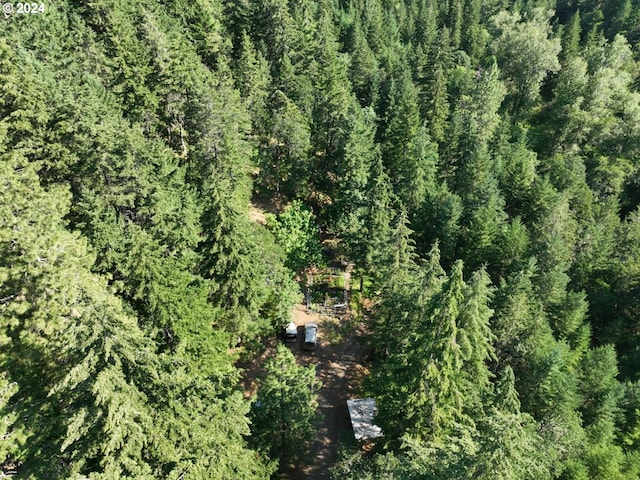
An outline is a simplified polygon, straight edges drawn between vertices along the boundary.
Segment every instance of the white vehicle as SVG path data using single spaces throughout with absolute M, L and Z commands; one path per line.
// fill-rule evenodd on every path
M 297 327 L 295 323 L 294 322 L 290 322 L 285 329 L 285 341 L 288 342 L 294 342 L 297 338 Z

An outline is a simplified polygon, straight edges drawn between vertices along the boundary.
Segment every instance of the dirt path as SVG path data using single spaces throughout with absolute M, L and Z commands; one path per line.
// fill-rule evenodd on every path
M 315 364 L 317 378 L 323 383 L 319 393 L 319 412 L 321 420 L 316 437 L 305 459 L 304 464 L 286 473 L 289 480 L 329 480 L 329 471 L 336 459 L 339 444 L 341 440 L 354 441 L 346 400 L 354 397 L 359 385 L 367 372 L 365 365 L 366 348 L 360 340 L 364 335 L 364 328 L 362 324 L 358 324 L 347 315 L 342 319 L 307 311 L 305 305 L 298 305 L 294 310 L 294 320 L 298 328 L 298 342 L 289 346 L 301 365 Z M 273 346 L 269 346 L 261 357 L 241 366 L 244 371 L 242 380 L 245 397 L 249 398 L 254 394 L 257 387 L 257 380 L 264 372 L 261 366 L 266 358 L 273 353 Z M 265 212 L 280 212 L 283 206 L 276 200 L 266 201 L 254 196 L 249 209 L 249 216 L 252 221 L 262 224 L 266 224 Z M 302 351 L 304 326 L 305 322 L 316 322 L 318 326 L 318 345 L 313 353 Z M 344 288 L 349 288 L 353 264 L 349 264 L 344 273 Z
M 342 320 L 313 312 L 307 314 L 305 306 L 299 304 L 294 311 L 294 320 L 298 328 L 298 336 L 296 344 L 288 344 L 300 365 L 315 364 L 317 377 L 322 383 L 318 398 L 319 404 L 318 412 L 321 417 L 316 436 L 302 464 L 287 472 L 282 478 L 293 480 L 329 480 L 329 471 L 336 459 L 338 447 L 341 441 L 353 442 L 353 435 L 346 402 L 350 398 L 355 398 L 360 384 L 367 372 L 365 361 L 367 350 L 361 340 L 364 334 L 364 327 L 347 316 Z M 269 346 L 262 355 L 251 362 L 240 365 L 243 370 L 243 389 L 247 398 L 254 394 L 257 386 L 257 379 L 264 375 L 262 365 L 268 356 L 273 354 L 273 346 Z M 314 352 L 303 352 L 302 347 L 305 322 L 316 322 L 318 326 L 318 343 Z
M 317 376 L 322 383 L 322 387 L 319 393 L 319 412 L 322 417 L 316 437 L 305 460 L 305 464 L 290 472 L 289 477 L 293 480 L 325 480 L 329 478 L 329 470 L 335 461 L 339 443 L 343 439 L 352 440 L 352 430 L 346 403 L 348 398 L 352 398 L 366 372 L 364 361 L 366 350 L 360 339 L 363 334 L 363 326 L 346 317 L 342 322 L 336 318 L 306 313 L 303 306 L 296 308 L 295 315 L 296 324 L 301 326 L 308 321 L 316 321 L 319 327 L 319 341 L 315 351 L 310 354 L 301 351 L 301 340 L 292 349 L 301 364 L 315 364 Z

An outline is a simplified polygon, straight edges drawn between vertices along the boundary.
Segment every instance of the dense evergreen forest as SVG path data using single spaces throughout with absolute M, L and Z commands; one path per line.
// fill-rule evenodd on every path
M 277 477 L 294 457 L 285 445 L 302 446 L 313 431 L 314 369 L 297 366 L 287 349 L 278 348 L 262 388 L 263 410 L 254 411 L 239 386 L 238 355 L 257 351 L 289 321 L 293 306 L 302 301 L 308 271 L 337 259 L 352 263 L 362 291 L 354 301 L 362 302 L 374 360 L 361 392 L 378 400 L 377 423 L 386 434 L 370 452 L 345 446 L 331 473 L 339 479 L 627 479 L 640 477 L 640 4 L 639 0 L 115 0 L 45 0 L 43 12 L 0 16 L 0 475 L 31 479 L 244 479 Z M 285 391 L 293 405 L 291 429 L 276 434 L 268 399 Z M 251 197 L 276 206 L 264 225 L 251 220 L 248 214 Z

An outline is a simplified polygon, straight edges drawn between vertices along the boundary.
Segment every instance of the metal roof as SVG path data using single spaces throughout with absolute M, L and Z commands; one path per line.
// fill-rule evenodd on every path
M 367 440 L 382 437 L 383 433 L 380 427 L 376 426 L 373 422 L 377 409 L 375 399 L 371 398 L 363 399 L 351 399 L 347 400 L 347 404 L 356 440 Z

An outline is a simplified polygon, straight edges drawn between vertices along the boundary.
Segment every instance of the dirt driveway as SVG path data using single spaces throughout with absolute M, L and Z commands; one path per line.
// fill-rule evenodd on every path
M 338 447 L 341 440 L 353 441 L 353 435 L 346 403 L 348 398 L 354 398 L 359 385 L 367 371 L 365 364 L 366 348 L 361 341 L 364 331 L 363 325 L 347 317 L 342 319 L 306 312 L 302 305 L 295 309 L 295 321 L 299 328 L 298 343 L 290 347 L 301 365 L 315 364 L 317 377 L 323 383 L 319 395 L 319 413 L 322 418 L 314 441 L 305 459 L 305 463 L 289 473 L 289 478 L 293 480 L 324 480 L 329 478 L 329 470 L 335 461 Z M 311 321 L 318 323 L 318 345 L 313 353 L 302 351 L 302 332 L 304 323 Z
M 336 460 L 339 443 L 344 440 L 354 442 L 346 401 L 350 398 L 355 398 L 361 381 L 368 372 L 365 362 L 367 349 L 361 340 L 364 336 L 364 326 L 347 316 L 342 319 L 312 312 L 308 313 L 302 304 L 294 309 L 294 320 L 298 328 L 298 338 L 296 344 L 288 344 L 300 365 L 315 364 L 317 378 L 323 383 L 319 393 L 319 413 L 321 417 L 316 436 L 303 463 L 285 473 L 284 477 L 293 480 L 322 480 L 329 479 L 329 470 Z M 273 354 L 273 347 L 268 347 L 262 356 L 240 366 L 243 370 L 242 384 L 247 399 L 254 394 L 257 386 L 257 379 L 263 376 L 264 372 L 261 366 L 269 355 Z M 316 322 L 318 326 L 318 343 L 314 352 L 303 352 L 302 347 L 305 322 Z

